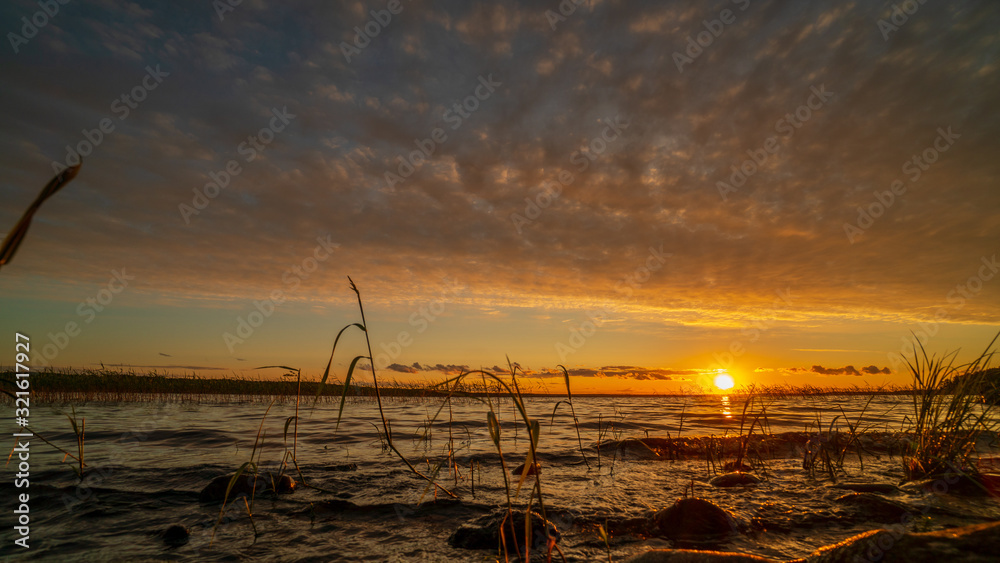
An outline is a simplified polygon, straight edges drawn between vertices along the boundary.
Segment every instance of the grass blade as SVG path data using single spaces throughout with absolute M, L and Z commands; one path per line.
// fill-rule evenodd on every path
M 77 165 L 66 169 L 59 173 L 47 184 L 21 217 L 17 224 L 8 234 L 0 247 L 0 266 L 8 264 L 12 259 L 27 233 L 34 215 L 44 202 L 72 180 L 77 174 L 82 164 L 82 160 Z

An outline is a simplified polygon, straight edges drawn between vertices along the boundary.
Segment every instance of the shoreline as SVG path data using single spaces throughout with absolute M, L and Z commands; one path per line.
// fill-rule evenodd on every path
M 131 401 L 147 402 L 164 395 L 225 397 L 231 399 L 248 399 L 270 397 L 320 397 L 327 400 L 345 395 L 354 398 L 375 398 L 375 387 L 367 383 L 349 385 L 345 391 L 342 382 L 299 381 L 288 377 L 281 379 L 212 378 L 103 370 L 62 370 L 31 373 L 33 396 L 40 401 Z M 752 386 L 712 392 L 620 393 L 573 393 L 576 398 L 674 398 L 727 396 L 736 399 L 750 397 L 777 397 L 814 396 L 821 397 L 852 396 L 913 396 L 913 388 L 896 386 L 829 388 L 806 386 Z M 431 381 L 421 384 L 389 380 L 379 382 L 379 393 L 382 397 L 399 398 L 495 398 L 506 394 L 495 385 L 465 384 L 448 392 L 441 389 L 443 381 Z M 564 393 L 549 393 L 525 390 L 519 395 L 526 398 L 566 397 Z M 4 382 L 14 381 L 14 370 L 0 370 L 0 392 Z M 523 385 L 533 383 L 533 378 L 521 377 L 517 381 Z M 7 392 L 1 400 L 13 400 Z

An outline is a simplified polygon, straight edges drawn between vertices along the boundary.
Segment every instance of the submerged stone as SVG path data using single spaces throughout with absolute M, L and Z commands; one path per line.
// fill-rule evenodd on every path
M 169 546 L 179 546 L 184 544 L 188 541 L 190 534 L 189 530 L 185 527 L 181 525 L 173 525 L 167 528 L 163 534 L 164 543 Z
M 900 485 L 902 489 L 909 492 L 923 492 L 941 494 L 947 494 L 963 496 L 975 496 L 988 495 L 997 496 L 1000 491 L 1000 475 L 984 474 L 960 475 L 955 473 L 940 475 L 933 475 L 921 480 L 913 481 Z
M 753 485 L 761 482 L 761 479 L 751 473 L 737 472 L 728 473 L 714 477 L 708 482 L 712 485 L 718 487 L 729 487 L 741 485 Z
M 887 530 L 873 530 L 853 537 L 834 545 L 823 547 L 802 561 L 809 563 L 853 563 L 857 561 L 879 561 L 885 563 L 912 563 L 920 561 L 981 562 L 996 561 L 1000 548 L 1000 521 L 924 533 L 906 533 L 900 525 L 892 526 Z
M 638 554 L 626 559 L 624 563 L 777 563 L 777 561 L 753 555 L 739 553 L 677 549 L 668 550 L 653 550 Z
M 231 500 L 241 495 L 246 496 L 268 492 L 283 493 L 290 493 L 294 491 L 296 483 L 289 475 L 276 475 L 269 473 L 265 475 L 257 475 L 250 473 L 243 473 L 236 481 L 229 492 L 228 500 Z M 227 475 L 214 478 L 201 492 L 199 498 L 200 502 L 211 502 L 222 501 L 226 496 L 226 492 L 233 475 Z
M 849 493 L 834 500 L 839 504 L 858 508 L 863 510 L 865 518 L 880 522 L 899 522 L 906 515 L 912 515 L 915 511 L 903 504 L 871 493 Z
M 697 498 L 681 498 L 669 507 L 661 510 L 653 515 L 653 524 L 662 536 L 675 540 L 690 541 L 708 541 L 736 534 L 746 528 L 745 524 L 735 515 L 706 500 Z
M 464 549 L 483 549 L 498 550 L 501 542 L 501 525 L 503 529 L 503 536 L 508 554 L 524 551 L 525 511 L 515 511 L 509 514 L 506 509 L 498 509 L 493 512 L 461 526 L 447 539 L 451 546 Z M 550 536 L 556 542 L 560 537 L 560 533 L 554 524 L 544 519 L 537 513 L 531 511 L 531 537 L 530 546 L 533 553 L 547 553 Z

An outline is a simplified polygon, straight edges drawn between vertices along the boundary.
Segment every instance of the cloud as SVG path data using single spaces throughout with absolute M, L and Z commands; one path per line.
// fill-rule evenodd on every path
M 195 306 L 233 306 L 282 287 L 282 274 L 310 255 L 316 237 L 330 233 L 342 248 L 289 298 L 300 303 L 348 304 L 353 296 L 329 290 L 329 281 L 355 271 L 367 274 L 366 305 L 394 306 L 427 297 L 442 273 L 455 275 L 471 288 L 455 301 L 505 313 L 519 308 L 580 309 L 606 301 L 634 319 L 671 327 L 740 326 L 768 310 L 775 290 L 792 287 L 796 300 L 780 317 L 784 323 L 813 327 L 831 321 L 927 321 L 954 287 L 978 271 L 981 257 L 1000 236 L 997 152 L 1000 146 L 993 119 L 1000 74 L 993 55 L 999 47 L 1000 6 L 992 2 L 928 3 L 886 42 L 874 26 L 886 10 L 870 3 L 753 3 L 681 74 L 670 57 L 716 13 L 697 2 L 594 2 L 551 30 L 537 5 L 523 0 L 499 5 L 454 0 L 406 10 L 348 64 L 338 47 L 370 18 L 357 3 L 245 3 L 223 22 L 155 8 L 124 16 L 107 2 L 87 6 L 76 19 L 55 18 L 19 53 L 1 53 L 5 82 L 0 101 L 12 125 L 1 132 L 0 224 L 11 225 L 51 175 L 51 165 L 106 117 L 116 125 L 87 159 L 74 185 L 52 199 L 4 282 L 4 306 L 35 298 L 79 301 L 80 286 L 104 283 L 109 269 L 125 263 L 140 275 L 131 298 L 143 305 L 169 302 Z M 243 169 L 188 225 L 177 211 L 233 160 Z M 991 323 L 1000 317 L 1000 292 L 984 291 L 948 313 L 950 321 Z M 171 74 L 121 121 L 111 110 L 112 103 L 141 83 L 146 65 L 159 65 Z M 724 202 L 716 186 L 773 136 L 780 147 Z M 907 187 L 854 245 L 843 232 L 898 179 Z M 612 289 L 660 246 L 673 257 L 629 299 Z M 269 125 L 274 107 L 297 115 L 251 162 L 240 153 L 240 144 Z M 933 144 L 941 126 L 962 136 L 915 180 L 901 168 Z M 390 187 L 385 177 L 439 128 L 448 136 L 403 181 Z M 574 180 L 520 232 L 512 220 L 564 171 Z M 822 85 L 835 96 L 787 134 L 776 129 Z M 617 114 L 630 122 L 594 159 L 581 156 Z M 601 372 L 608 377 L 684 375 L 617 368 Z M 453 128 L 454 107 L 472 97 L 478 107 Z M 500 83 L 486 100 L 474 98 L 482 75 Z M 5 3 L 1 21 L 19 22 L 25 3 Z M 449 374 L 463 366 L 440 365 Z
M 396 369 L 396 371 L 404 371 L 407 373 L 430 372 L 437 372 L 449 376 L 458 375 L 470 371 L 469 365 L 461 365 L 449 364 L 447 365 L 439 363 L 434 365 L 426 364 L 422 364 L 415 362 L 410 366 L 398 366 L 402 369 Z M 394 367 L 400 364 L 393 364 Z M 391 365 L 389 369 L 393 369 Z
M 853 366 L 849 365 L 842 368 L 825 368 L 822 366 L 814 365 L 811 369 L 812 372 L 818 373 L 824 375 L 861 375 Z
M 849 375 L 860 376 L 863 374 L 890 374 L 891 370 L 887 367 L 882 368 L 872 365 L 862 368 L 859 372 L 853 365 L 849 365 L 842 368 L 824 368 L 823 366 L 813 365 L 810 371 L 823 375 Z
M 659 380 L 663 381 L 674 380 L 686 380 L 699 374 L 703 370 L 681 370 L 654 368 L 648 368 L 636 366 L 604 366 L 599 368 L 575 368 L 568 371 L 569 375 L 577 377 L 613 378 L 643 380 Z M 539 373 L 544 377 L 551 377 L 562 376 L 562 370 L 544 369 Z
M 689 380 L 703 372 L 703 370 L 648 368 L 636 366 L 604 366 L 599 368 L 576 368 L 568 370 L 569 375 L 575 377 L 612 378 L 624 379 L 670 381 L 675 380 Z M 451 376 L 469 372 L 471 368 L 466 365 L 444 364 L 423 364 L 417 361 L 408 366 L 394 363 L 385 368 L 392 371 L 412 374 L 433 372 Z M 561 369 L 551 368 L 533 369 L 521 367 L 519 363 L 514 365 L 518 368 L 518 374 L 525 377 L 558 378 L 564 377 Z M 495 365 L 489 368 L 483 368 L 486 372 L 501 375 L 509 375 L 509 369 Z
M 112 364 L 103 364 L 107 367 L 112 368 L 131 369 L 136 368 L 156 370 L 158 369 L 169 370 L 181 370 L 204 371 L 228 371 L 229 368 L 208 366 L 190 365 L 146 365 L 124 364 Z

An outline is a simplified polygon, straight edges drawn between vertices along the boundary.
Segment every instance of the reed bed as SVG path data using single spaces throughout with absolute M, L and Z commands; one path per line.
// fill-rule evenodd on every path
M 363 400 L 376 398 L 376 389 L 372 384 L 354 383 L 346 386 L 339 382 L 324 383 L 286 378 L 276 379 L 251 378 L 237 374 L 224 378 L 208 378 L 195 375 L 177 376 L 153 372 L 143 373 L 134 370 L 90 369 L 83 368 L 33 372 L 31 376 L 33 399 L 43 403 L 70 404 L 78 405 L 93 401 L 104 402 L 220 402 L 261 403 L 294 401 L 297 394 L 318 397 L 322 401 L 338 401 L 344 396 Z M 388 380 L 380 383 L 379 395 L 384 398 L 401 400 L 443 397 L 447 394 L 431 385 Z M 0 368 L 0 388 L 14 389 L 15 370 Z M 497 391 L 470 383 L 461 386 L 458 390 L 466 394 L 484 394 Z M 3 395 L 9 402 L 11 397 Z
M 343 397 L 358 400 L 376 400 L 376 389 L 372 383 L 352 381 L 346 386 L 340 381 L 298 381 L 292 377 L 272 378 L 254 377 L 233 373 L 225 377 L 205 377 L 197 374 L 174 375 L 153 371 L 143 372 L 130 368 L 109 369 L 103 368 L 51 369 L 32 373 L 33 398 L 42 403 L 83 405 L 88 402 L 184 402 L 203 403 L 226 402 L 267 404 L 273 399 L 280 403 L 294 401 L 298 391 L 304 396 L 318 397 L 321 402 L 338 401 Z M 782 398 L 804 396 L 823 396 L 829 398 L 880 395 L 913 395 L 914 388 L 897 386 L 831 388 L 756 385 L 752 393 L 756 397 Z M 380 379 L 378 395 L 385 400 L 436 399 L 448 396 L 450 392 L 440 389 L 444 379 L 422 383 L 409 382 L 392 379 Z M 493 380 L 462 379 L 451 392 L 452 399 L 492 397 L 496 401 L 510 401 L 502 387 Z M 15 369 L 0 367 L 0 390 L 14 391 Z M 520 378 L 521 397 L 553 397 L 559 395 L 534 392 L 529 379 Z M 749 393 L 746 389 L 736 389 L 727 393 L 735 401 L 745 400 Z M 572 398 L 612 396 L 572 393 L 562 403 L 572 410 Z M 662 397 L 691 397 L 703 394 L 689 392 L 654 395 Z M 12 401 L 8 395 L 0 395 L 0 401 Z
M 991 416 L 995 404 L 984 397 L 992 388 L 988 379 L 994 372 L 987 369 L 994 353 L 993 347 L 1000 336 L 999 332 L 979 356 L 967 364 L 955 365 L 957 351 L 941 356 L 929 355 L 922 345 L 913 348 L 913 359 L 905 358 L 913 378 L 913 431 L 915 439 L 906 450 L 903 459 L 905 473 L 912 479 L 952 472 L 966 474 L 978 472 L 974 462 L 976 438 L 983 433 L 996 433 L 998 425 Z

